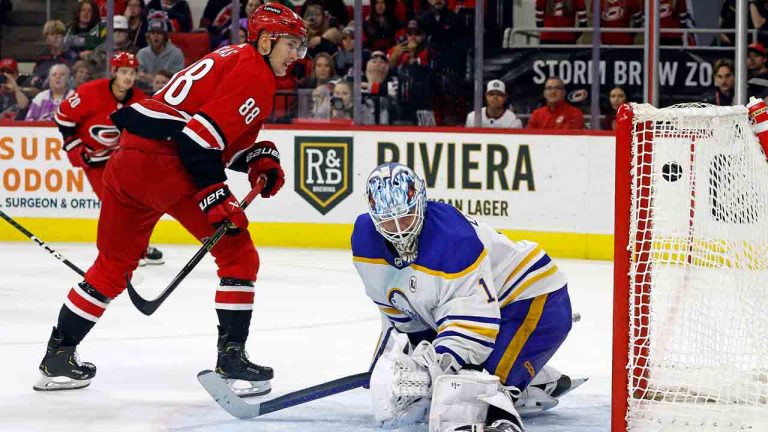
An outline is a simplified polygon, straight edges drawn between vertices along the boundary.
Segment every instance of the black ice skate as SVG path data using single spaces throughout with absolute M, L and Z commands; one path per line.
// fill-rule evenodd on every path
M 64 336 L 55 326 L 48 343 L 46 353 L 39 367 L 41 376 L 33 386 L 33 390 L 42 391 L 69 390 L 82 388 L 89 385 L 91 379 L 96 375 L 96 367 L 91 363 L 79 361 L 75 346 L 62 346 Z
M 163 253 L 158 249 L 152 246 L 149 246 L 146 251 L 143 257 L 139 261 L 139 266 L 153 265 L 157 265 L 164 264 Z
M 271 391 L 270 381 L 274 375 L 271 368 L 254 364 L 250 362 L 243 343 L 227 342 L 229 343 L 219 344 L 218 357 L 215 372 L 222 377 L 239 397 L 246 397 L 259 396 L 267 394 Z M 241 386 L 240 382 L 246 382 L 245 386 Z

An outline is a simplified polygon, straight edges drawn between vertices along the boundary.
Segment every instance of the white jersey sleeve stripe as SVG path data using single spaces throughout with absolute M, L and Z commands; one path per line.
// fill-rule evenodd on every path
M 498 324 L 487 327 L 463 322 L 452 322 L 438 328 L 438 333 L 442 333 L 448 329 L 464 333 L 469 333 L 469 336 L 480 337 L 489 339 L 494 342 L 499 332 L 499 328 Z
M 555 275 L 558 271 L 558 267 L 552 263 L 551 264 L 543 268 L 536 272 L 530 273 L 526 280 L 509 293 L 507 297 L 503 299 L 499 298 L 499 302 L 502 308 L 513 302 L 517 298 L 528 288 L 533 284 L 550 276 Z

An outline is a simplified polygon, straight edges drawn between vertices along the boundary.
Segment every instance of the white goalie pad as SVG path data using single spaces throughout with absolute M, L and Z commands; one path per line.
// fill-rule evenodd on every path
M 395 343 L 391 350 L 383 353 L 377 362 L 372 372 L 370 383 L 374 415 L 377 422 L 390 424 L 394 423 L 423 421 L 429 404 L 416 404 L 420 399 L 431 396 L 431 379 L 427 369 L 419 365 L 409 356 L 403 353 L 404 345 Z M 420 416 L 422 419 L 413 419 Z
M 457 375 L 446 374 L 439 376 L 435 381 L 429 420 L 429 432 L 442 432 L 459 426 L 471 424 L 481 424 L 485 422 L 489 405 L 493 405 L 519 418 L 515 409 L 509 392 L 502 388 L 498 377 L 484 372 L 461 370 Z

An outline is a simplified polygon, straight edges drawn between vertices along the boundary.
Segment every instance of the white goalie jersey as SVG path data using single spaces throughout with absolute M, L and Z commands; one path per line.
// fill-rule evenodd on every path
M 395 250 L 379 235 L 367 213 L 357 217 L 352 238 L 353 260 L 368 295 L 379 308 L 385 320 L 384 333 L 390 325 L 401 333 L 415 333 L 433 330 L 438 334 L 433 342 L 436 353 L 450 353 L 462 367 L 468 364 L 481 365 L 490 354 L 499 331 L 502 309 L 516 300 L 527 299 L 558 290 L 566 285 L 566 277 L 537 244 L 527 241 L 513 242 L 487 225 L 467 217 L 450 205 L 428 201 L 422 231 L 419 237 L 418 258 L 411 264 L 402 261 Z

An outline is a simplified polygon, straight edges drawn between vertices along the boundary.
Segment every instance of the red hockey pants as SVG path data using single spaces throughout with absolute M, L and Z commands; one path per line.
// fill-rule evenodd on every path
M 199 240 L 211 236 L 214 230 L 193 196 L 198 190 L 177 155 L 175 142 L 167 141 L 147 140 L 124 131 L 120 140 L 120 149 L 112 155 L 104 170 L 102 204 L 98 225 L 97 245 L 99 253 L 95 263 L 86 273 L 85 280 L 99 292 L 111 298 L 120 294 L 126 287 L 126 274 L 132 273 L 147 247 L 153 228 L 163 214 L 168 214 L 177 220 Z M 248 231 L 244 230 L 235 236 L 225 235 L 211 251 L 217 265 L 219 277 L 255 281 L 259 265 L 259 258 Z

